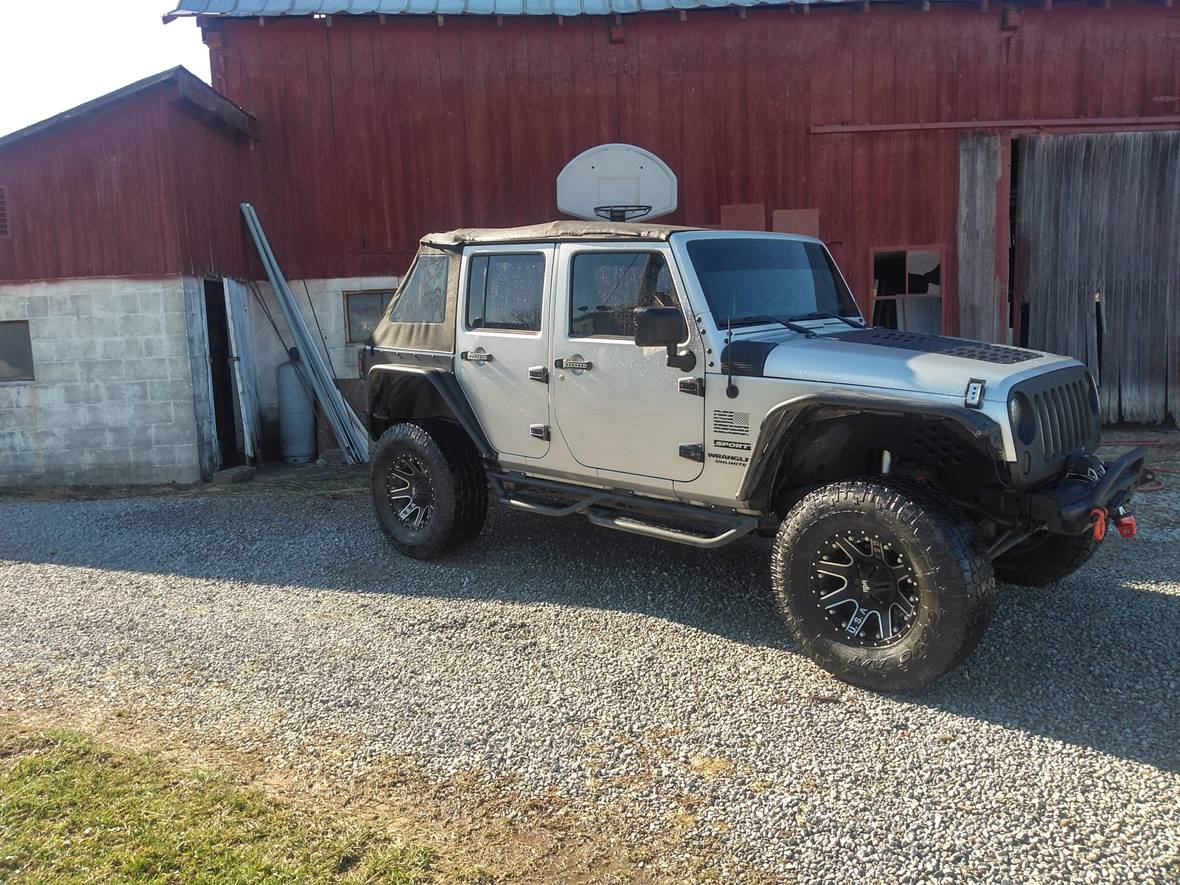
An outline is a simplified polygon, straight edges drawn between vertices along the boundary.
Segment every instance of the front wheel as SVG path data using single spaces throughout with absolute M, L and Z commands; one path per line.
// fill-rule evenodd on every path
M 985 629 L 995 594 L 991 562 L 969 523 L 952 503 L 922 486 L 880 478 L 841 482 L 812 491 L 789 512 L 779 531 L 772 552 L 772 578 L 780 615 L 805 653 L 843 681 L 880 690 L 911 690 L 924 687 L 969 654 Z

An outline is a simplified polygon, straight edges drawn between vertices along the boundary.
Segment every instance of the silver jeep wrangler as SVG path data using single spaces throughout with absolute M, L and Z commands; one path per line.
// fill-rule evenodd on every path
M 1135 530 L 1127 505 L 1144 466 L 1142 449 L 1105 464 L 1094 455 L 1100 432 L 1097 388 L 1086 368 L 1073 359 L 1011 347 L 867 326 L 824 243 L 808 237 L 632 224 L 571 221 L 502 230 L 460 230 L 425 237 L 415 262 L 362 354 L 373 446 L 372 490 L 377 516 L 392 545 L 412 558 L 437 558 L 477 535 L 485 519 L 489 489 L 505 505 L 548 517 L 581 514 L 597 525 L 703 548 L 720 547 L 754 531 L 773 538 L 770 573 L 781 617 L 803 651 L 842 680 L 881 689 L 910 690 L 926 685 L 969 653 L 981 636 L 993 602 L 995 579 L 1039 587 L 1071 574 L 1093 555 L 1110 521 L 1128 536 Z

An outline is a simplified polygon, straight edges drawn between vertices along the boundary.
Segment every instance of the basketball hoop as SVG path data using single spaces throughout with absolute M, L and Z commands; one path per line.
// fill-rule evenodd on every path
M 561 212 L 574 217 L 590 220 L 603 219 L 616 222 L 659 217 L 677 209 L 677 179 L 669 167 L 658 157 L 643 148 L 626 144 L 605 144 L 588 149 L 570 161 L 557 178 L 557 204 Z
M 651 205 L 609 205 L 595 207 L 594 212 L 600 218 L 614 222 L 623 222 L 647 216 L 653 210 Z

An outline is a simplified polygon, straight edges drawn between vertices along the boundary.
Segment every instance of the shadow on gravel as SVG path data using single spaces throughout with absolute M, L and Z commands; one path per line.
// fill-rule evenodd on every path
M 0 499 L 0 559 L 270 585 L 299 593 L 314 590 L 572 606 L 630 612 L 673 621 L 744 644 L 795 653 L 777 619 L 769 589 L 768 541 L 752 537 L 717 551 L 701 551 L 591 527 L 579 520 L 555 520 L 493 508 L 486 530 L 472 547 L 445 561 L 427 564 L 399 557 L 377 531 L 366 495 L 356 492 L 331 496 L 260 494 L 47 502 Z M 1122 547 L 1104 554 L 1064 586 L 1039 591 L 1002 587 L 1000 610 L 977 655 L 923 694 L 900 700 L 1053 738 L 1172 771 L 1180 771 L 1180 630 L 1180 597 L 1138 589 L 1118 580 L 1131 575 L 1138 583 L 1177 581 L 1175 556 L 1150 556 L 1151 547 Z

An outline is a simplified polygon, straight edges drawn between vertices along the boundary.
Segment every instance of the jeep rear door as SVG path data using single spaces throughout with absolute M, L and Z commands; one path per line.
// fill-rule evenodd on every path
M 492 446 L 501 453 L 530 458 L 543 458 L 549 450 L 548 339 L 550 292 L 555 248 L 552 244 L 470 247 L 466 248 L 462 268 L 456 340 L 456 374 Z
M 683 482 L 699 477 L 703 467 L 704 397 L 678 391 L 678 380 L 690 374 L 704 376 L 703 349 L 691 316 L 685 310 L 685 299 L 672 256 L 666 244 L 629 243 L 608 245 L 568 243 L 559 246 L 554 300 L 552 381 L 550 385 L 556 425 L 573 458 L 583 466 L 601 470 Z M 687 347 L 697 355 L 695 374 L 667 367 L 665 348 L 638 348 L 634 342 L 637 310 L 660 306 L 674 306 L 683 310 L 690 335 Z

